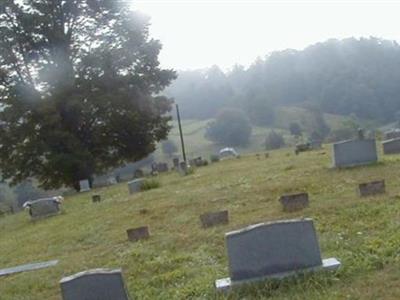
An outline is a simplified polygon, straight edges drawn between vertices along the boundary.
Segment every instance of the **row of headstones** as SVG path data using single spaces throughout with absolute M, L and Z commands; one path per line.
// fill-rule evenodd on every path
M 25 207 L 29 208 L 29 213 L 33 219 L 37 219 L 58 214 L 60 211 L 60 206 L 62 197 L 57 197 L 45 198 L 26 202 Z M 295 211 L 309 206 L 309 197 L 307 193 L 300 193 L 296 194 L 282 195 L 279 200 L 283 207 L 283 211 Z M 378 180 L 380 181 L 375 181 L 359 184 L 358 189 L 359 195 L 363 197 L 385 193 L 385 180 Z M 215 214 L 207 214 L 200 216 L 203 227 L 207 227 L 208 223 L 212 224 L 214 220 L 227 220 L 227 211 Z M 144 180 L 138 179 L 128 183 L 129 191 L 131 193 L 135 193 L 140 191 Z M 92 202 L 101 202 L 101 196 L 97 194 L 92 195 Z
M 243 283 L 274 278 L 280 278 L 304 272 L 323 270 L 336 270 L 341 264 L 336 258 L 322 259 L 318 239 L 312 219 L 295 219 L 252 225 L 240 230 L 226 233 L 225 237 L 228 256 L 230 277 L 216 280 L 215 287 L 219 290 L 225 290 Z M 121 270 L 94 269 L 82 272 L 63 278 L 60 282 L 63 300 L 104 300 L 129 299 L 123 279 Z

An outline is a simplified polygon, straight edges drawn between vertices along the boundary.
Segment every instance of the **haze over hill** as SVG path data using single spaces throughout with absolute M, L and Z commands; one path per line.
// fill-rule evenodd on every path
M 398 83 L 400 79 L 400 47 L 397 42 L 370 37 L 358 39 L 352 38 L 341 40 L 332 39 L 325 42 L 312 45 L 301 51 L 289 50 L 275 52 L 258 59 L 248 68 L 236 65 L 231 71 L 224 73 L 217 65 L 205 70 L 184 71 L 179 72 L 179 76 L 165 92 L 171 96 L 181 105 L 184 117 L 201 119 L 215 117 L 216 113 L 224 107 L 238 107 L 247 112 L 250 118 L 256 122 L 261 118 L 267 125 L 272 122 L 271 112 L 276 106 L 289 105 L 305 107 L 316 107 L 327 113 L 346 115 L 354 114 L 356 117 L 375 120 L 384 123 L 398 120 L 400 109 L 400 87 Z

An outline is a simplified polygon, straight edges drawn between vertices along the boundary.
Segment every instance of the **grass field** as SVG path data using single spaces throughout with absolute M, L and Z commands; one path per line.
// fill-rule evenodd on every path
M 295 155 L 289 149 L 270 152 L 270 158 L 257 160 L 254 154 L 237 159 L 224 161 L 200 169 L 185 178 L 172 173 L 159 176 L 162 187 L 130 196 L 125 183 L 93 191 L 102 195 L 103 203 L 91 204 L 91 192 L 66 197 L 61 215 L 32 223 L 26 212 L 0 218 L 0 269 L 27 263 L 57 259 L 61 261 L 56 267 L 4 277 L 0 277 L 0 300 L 61 299 L 58 281 L 64 276 L 92 268 L 121 268 L 130 294 L 137 299 L 266 299 L 367 299 L 400 299 L 400 156 L 381 156 L 381 162 L 375 165 L 344 170 L 330 169 L 330 150 L 328 146 L 323 150 Z M 311 217 L 315 221 L 323 257 L 336 257 L 344 264 L 338 272 L 302 276 L 278 282 L 266 282 L 246 287 L 227 295 L 217 294 L 213 288 L 214 280 L 228 276 L 228 272 L 224 233 L 255 223 L 298 217 Z M 310 207 L 297 213 L 283 213 L 277 199 L 282 193 L 306 191 L 310 194 Z M 199 215 L 205 212 L 228 208 L 230 215 L 230 224 L 205 230 L 200 227 Z M 386 178 L 387 195 L 361 199 L 356 194 L 357 183 Z M 152 236 L 149 240 L 136 243 L 128 243 L 125 229 L 149 225 Z

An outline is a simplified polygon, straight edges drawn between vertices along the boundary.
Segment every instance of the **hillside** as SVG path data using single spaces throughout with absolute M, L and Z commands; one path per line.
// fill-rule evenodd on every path
M 196 170 L 195 174 L 185 177 L 172 173 L 159 176 L 162 187 L 135 195 L 128 195 L 126 183 L 93 191 L 102 195 L 104 201 L 98 204 L 91 203 L 91 192 L 66 197 L 62 215 L 33 223 L 26 212 L 0 218 L 0 267 L 4 268 L 26 263 L 59 259 L 60 264 L 52 268 L 0 278 L 0 300 L 28 300 L 60 299 L 59 280 L 63 277 L 86 269 L 103 267 L 116 268 L 121 267 L 131 296 L 140 299 L 226 299 L 224 295 L 216 294 L 213 285 L 215 279 L 226 277 L 228 272 L 224 233 L 260 222 L 301 217 L 312 217 L 315 221 L 323 257 L 338 257 L 344 266 L 336 273 L 311 275 L 283 281 L 256 285 L 234 292 L 228 299 L 346 299 L 398 299 L 400 295 L 400 262 L 399 258 L 400 238 L 400 182 L 400 156 L 381 156 L 381 162 L 373 166 L 341 170 L 330 169 L 330 149 L 327 145 L 322 151 L 303 153 L 297 157 L 289 150 L 272 151 L 268 159 L 257 160 L 255 155 L 224 161 Z M 283 213 L 277 199 L 282 193 L 306 191 L 310 194 L 310 207 L 297 213 Z M 356 193 L 357 182 L 386 178 L 387 194 L 379 197 L 360 199 Z M 229 209 L 230 224 L 206 230 L 200 227 L 199 214 L 220 209 Z M 137 243 L 127 242 L 125 229 L 149 224 L 152 236 L 149 240 Z M 139 213 L 142 209 L 148 210 L 147 214 Z
M 252 137 L 251 135 L 250 144 L 246 147 L 235 147 L 241 153 L 253 153 L 259 151 L 263 151 L 265 148 L 265 139 L 270 130 L 274 130 L 283 134 L 286 141 L 289 145 L 293 145 L 295 142 L 288 129 L 291 122 L 308 125 L 307 122 L 309 116 L 309 112 L 303 108 L 293 107 L 280 107 L 277 111 L 276 120 L 276 124 L 274 128 L 270 128 L 253 126 Z M 186 148 L 188 157 L 195 157 L 201 155 L 205 157 L 203 158 L 209 159 L 210 154 L 218 152 L 223 146 L 214 144 L 210 141 L 204 138 L 207 126 L 207 125 L 212 119 L 207 120 L 183 120 L 182 123 Z M 324 114 L 325 119 L 328 125 L 333 129 L 338 128 L 348 117 L 338 115 Z M 173 122 L 173 127 L 168 138 L 176 143 L 180 150 L 180 140 L 177 122 Z M 161 160 L 170 160 L 169 156 L 165 158 L 159 146 L 156 152 L 156 157 Z

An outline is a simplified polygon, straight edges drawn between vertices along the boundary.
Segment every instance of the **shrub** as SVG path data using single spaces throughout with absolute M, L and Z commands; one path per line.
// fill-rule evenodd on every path
M 152 179 L 149 180 L 145 180 L 141 187 L 141 190 L 144 191 L 145 191 L 153 189 L 161 187 L 159 181 Z

